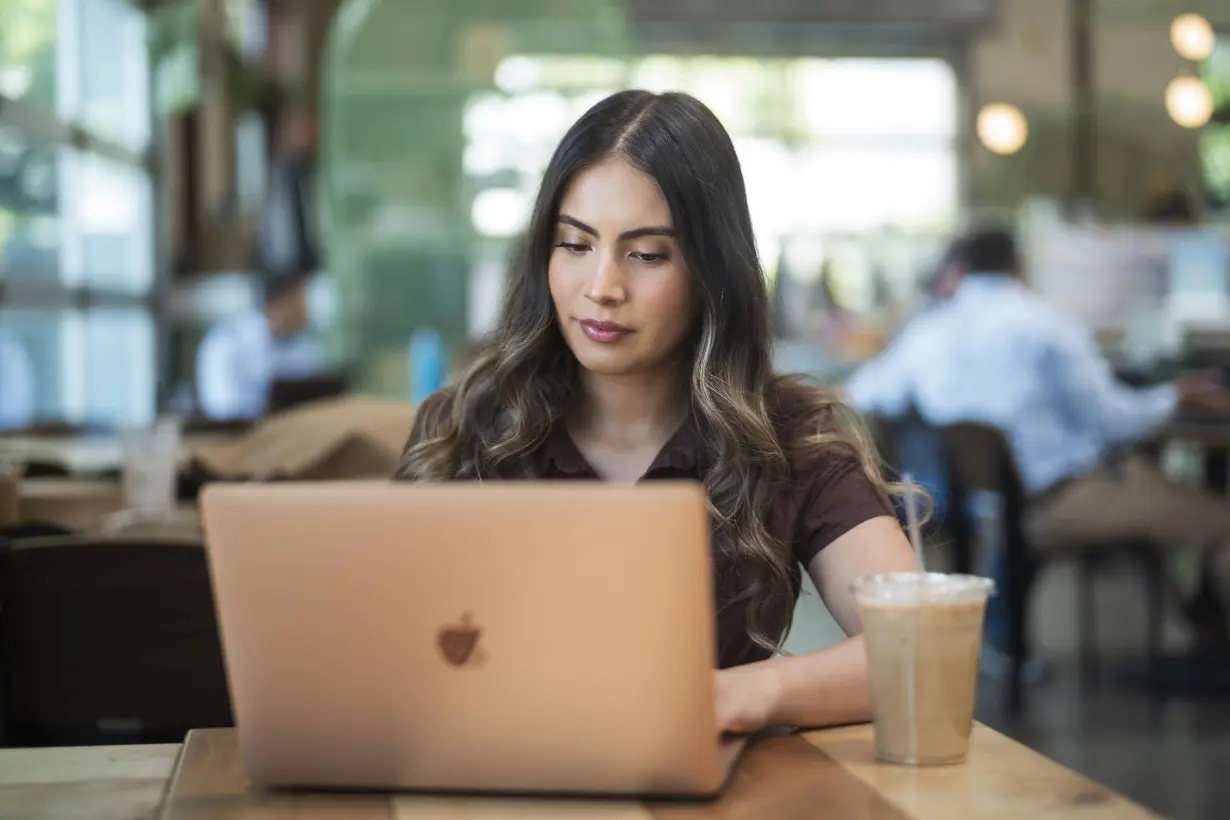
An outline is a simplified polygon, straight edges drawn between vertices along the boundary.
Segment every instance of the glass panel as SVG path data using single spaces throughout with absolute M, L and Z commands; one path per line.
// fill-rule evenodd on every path
M 72 282 L 80 281 L 94 287 L 136 294 L 144 293 L 150 288 L 153 278 L 153 251 L 150 180 L 144 171 L 100 156 L 73 151 L 68 154 L 72 210 L 67 220 L 65 279 Z
M 92 309 L 85 314 L 82 358 L 85 364 L 83 382 L 86 417 L 92 421 L 120 425 L 151 423 L 154 416 L 156 381 L 154 326 L 149 313 L 144 309 Z
M 149 143 L 151 122 L 149 91 L 148 46 L 146 40 L 146 17 L 128 0 L 76 0 L 78 33 L 76 63 L 79 77 L 77 110 L 69 115 L 91 131 L 135 150 L 143 149 Z
M 779 189 L 797 220 L 796 230 L 872 231 L 888 227 L 922 230 L 942 230 L 955 220 L 958 201 L 956 158 L 951 148 L 921 149 L 866 149 L 814 146 L 802 152 L 791 178 L 782 180 Z
M 57 56 L 56 51 L 57 17 L 57 0 L 0 0 L 0 94 L 34 104 L 47 110 L 55 110 L 57 96 Z
M 560 136 L 578 114 L 579 100 L 603 88 L 621 86 L 628 43 L 621 5 L 614 0 L 521 0 L 516 3 L 425 4 L 394 0 L 346 0 L 335 18 L 322 71 L 324 147 L 322 178 L 329 271 L 338 281 L 340 324 L 333 334 L 346 342 L 360 388 L 389 395 L 409 395 L 408 345 L 417 327 L 434 327 L 454 356 L 463 354 L 471 324 L 470 273 L 486 257 L 507 258 L 503 244 L 523 223 L 527 199 Z M 507 58 L 557 52 L 561 43 L 582 43 L 588 56 L 575 65 L 567 58 L 536 64 Z
M 21 131 L 0 123 L 0 270 L 15 279 L 58 279 L 68 285 L 81 285 L 137 295 L 147 292 L 153 281 L 153 245 L 150 180 L 145 170 L 74 149 L 30 145 Z
M 60 258 L 59 180 L 57 156 L 61 151 L 51 147 L 32 145 L 24 133 L 13 126 L 0 122 L 0 271 L 14 278 L 55 278 L 59 274 Z
M 947 62 L 937 59 L 865 60 L 800 60 L 795 69 L 796 92 L 807 128 L 813 135 L 846 136 L 883 136 L 894 137 L 927 136 L 950 138 L 956 134 L 958 94 L 955 73 Z
M 0 394 L 9 400 L 0 400 L 0 405 L 12 405 L 12 409 L 5 412 L 9 419 L 0 419 L 0 426 L 24 426 L 31 421 L 66 420 L 69 416 L 65 407 L 63 384 L 67 314 L 54 311 L 4 309 L 0 311 L 0 344 L 4 349 L 2 362 L 21 362 L 15 370 L 5 369 L 0 374 Z M 13 393 L 28 393 L 32 398 L 24 400 L 12 400 Z
M 838 297 L 860 307 L 880 303 L 879 293 L 920 267 L 921 257 L 912 240 L 885 254 L 886 236 L 930 236 L 952 229 L 959 205 L 956 151 L 958 88 L 952 67 L 940 59 L 861 60 L 761 59 L 667 54 L 636 58 L 637 45 L 614 0 L 525 0 L 497 16 L 470 4 L 427 15 L 426 6 L 395 0 L 347 0 L 337 15 L 323 71 L 326 140 L 322 178 L 328 213 L 326 247 L 342 300 L 335 336 L 347 342 L 363 389 L 393 395 L 406 395 L 408 341 L 417 327 L 432 326 L 455 354 L 490 326 L 512 243 L 522 230 L 542 173 L 563 131 L 590 105 L 619 86 L 689 91 L 710 105 L 734 137 L 744 170 L 758 247 L 769 277 L 792 241 L 811 236 L 825 252 L 808 263 L 808 277 L 828 258 Z M 560 43 L 584 43 L 587 56 L 560 53 Z

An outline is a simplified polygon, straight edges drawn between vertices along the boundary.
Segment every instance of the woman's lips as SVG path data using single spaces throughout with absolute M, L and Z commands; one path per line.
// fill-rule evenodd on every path
M 619 342 L 631 334 L 633 330 L 613 322 L 589 320 L 581 320 L 580 326 L 587 337 L 592 341 L 603 344 L 611 344 Z

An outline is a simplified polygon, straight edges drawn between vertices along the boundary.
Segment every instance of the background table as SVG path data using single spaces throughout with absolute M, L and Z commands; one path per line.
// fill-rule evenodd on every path
M 424 797 L 371 794 L 268 793 L 251 789 L 241 774 L 234 730 L 207 730 L 192 733 L 181 754 L 178 746 L 101 747 L 89 749 L 0 750 L 0 817 L 112 820 L 205 820 L 286 820 L 363 819 L 402 820 L 572 818 L 602 820 L 742 820 L 828 816 L 845 820 L 956 820 L 960 818 L 998 818 L 1028 820 L 1145 820 L 1156 815 L 986 727 L 976 726 L 970 760 L 963 766 L 923 769 L 882 765 L 875 761 L 872 727 L 864 725 L 782 737 L 762 742 L 746 753 L 721 799 L 710 803 L 656 803 Z M 160 816 L 158 807 L 165 786 L 169 800 Z
M 154 818 L 181 748 L 179 744 L 161 745 L 31 749 L 0 749 L 0 817 L 27 820 L 146 820 Z
M 35 461 L 60 467 L 71 475 L 88 476 L 117 471 L 122 468 L 123 458 L 122 448 L 118 436 L 34 436 L 9 435 L 0 437 L 0 455 L 17 458 L 24 461 Z M 191 433 L 183 435 L 181 459 L 188 459 L 196 448 L 239 440 L 239 433 Z
M 123 493 L 118 480 L 69 478 L 37 478 L 22 480 L 20 486 L 20 516 L 25 520 L 51 523 L 91 535 L 99 533 L 111 516 L 123 509 Z M 123 529 L 126 535 L 135 534 L 200 538 L 200 520 L 195 504 L 182 503 L 162 521 L 143 523 Z

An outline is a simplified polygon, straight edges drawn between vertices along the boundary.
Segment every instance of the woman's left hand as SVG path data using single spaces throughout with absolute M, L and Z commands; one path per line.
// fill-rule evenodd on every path
M 753 733 L 769 725 L 779 697 L 779 688 L 775 672 L 761 663 L 716 671 L 716 714 L 719 732 L 744 735 Z

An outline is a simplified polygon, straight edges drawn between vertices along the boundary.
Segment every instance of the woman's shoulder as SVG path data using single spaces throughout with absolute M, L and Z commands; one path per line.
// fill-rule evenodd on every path
M 780 375 L 771 386 L 766 399 L 769 414 L 789 462 L 793 484 L 802 486 L 825 480 L 836 474 L 873 470 L 878 473 L 877 461 L 870 435 L 858 411 L 848 404 L 837 390 L 808 383 L 797 377 Z
M 789 452 L 818 438 L 840 437 L 852 432 L 851 427 L 857 424 L 858 415 L 834 389 L 810 384 L 795 376 L 776 376 L 766 392 L 766 407 L 784 448 Z
M 873 447 L 857 412 L 836 391 L 783 377 L 774 387 L 770 410 L 790 462 L 793 533 L 795 556 L 805 567 L 826 546 L 859 524 L 876 517 L 895 515 L 894 509 L 878 466 Z

